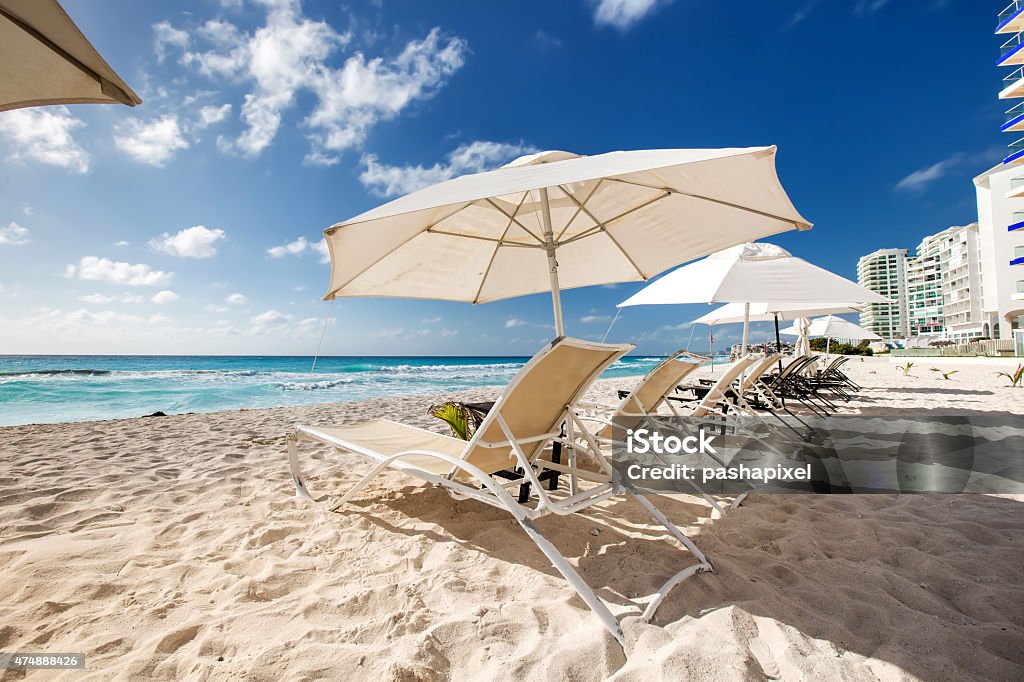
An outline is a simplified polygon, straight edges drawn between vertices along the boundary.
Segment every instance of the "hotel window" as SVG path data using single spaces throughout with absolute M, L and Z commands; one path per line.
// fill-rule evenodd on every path
M 1017 293 L 1024 293 L 1024 280 L 1020 280 L 1016 282 L 1016 287 Z
M 1014 252 L 1014 260 L 1024 258 L 1024 246 L 1016 246 Z

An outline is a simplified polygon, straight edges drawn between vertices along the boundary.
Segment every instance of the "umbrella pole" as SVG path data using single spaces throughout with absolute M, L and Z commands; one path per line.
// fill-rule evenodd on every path
M 744 311 L 743 330 L 741 350 L 741 358 L 747 354 L 749 322 L 749 317 L 750 305 L 748 301 L 744 305 Z
M 777 313 L 774 314 L 775 332 L 777 347 L 777 351 L 780 355 L 778 367 L 780 372 L 782 371 L 781 346 L 780 331 L 778 315 Z
M 556 337 L 564 337 L 564 328 L 560 295 L 560 289 L 557 270 L 556 249 L 551 222 L 550 208 L 547 188 L 540 188 L 540 193 L 542 208 L 543 227 L 545 240 L 545 249 L 548 261 L 551 286 L 552 302 L 555 323 Z

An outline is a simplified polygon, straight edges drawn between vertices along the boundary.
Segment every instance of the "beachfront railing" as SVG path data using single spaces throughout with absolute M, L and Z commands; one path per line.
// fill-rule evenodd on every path
M 896 349 L 891 352 L 894 357 L 1000 357 L 1013 356 L 1015 351 L 1013 339 L 993 339 L 940 347 Z

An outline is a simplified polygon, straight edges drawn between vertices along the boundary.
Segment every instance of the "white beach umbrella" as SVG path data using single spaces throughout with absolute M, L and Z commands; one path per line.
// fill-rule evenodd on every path
M 412 193 L 324 230 L 331 257 L 331 277 L 325 299 L 354 296 L 438 299 L 479 303 L 551 291 L 557 336 L 564 335 L 559 292 L 563 289 L 628 281 L 644 281 L 673 266 L 744 241 L 794 229 L 810 229 L 810 224 L 796 211 L 780 183 L 775 170 L 775 146 L 739 149 L 618 151 L 588 157 L 554 150 L 524 157 L 496 170 L 456 178 Z
M 775 335 L 777 346 L 781 354 L 781 345 L 779 321 L 806 319 L 805 316 L 823 315 L 833 313 L 848 313 L 859 312 L 855 304 L 845 303 L 829 303 L 822 301 L 801 303 L 767 303 L 761 302 L 743 303 L 737 302 L 725 304 L 694 320 L 692 324 L 704 324 L 710 326 L 742 322 L 774 321 Z M 799 350 L 801 343 L 797 342 L 795 350 Z M 799 357 L 800 353 L 795 352 L 794 356 Z
M 809 318 L 803 317 L 797 319 L 794 326 L 800 331 L 795 346 L 794 353 L 794 357 L 802 357 L 810 354 L 810 344 L 809 329 L 811 322 Z
M 802 317 L 832 314 L 859 313 L 858 305 L 854 303 L 830 303 L 821 301 L 802 303 L 777 303 L 749 302 L 748 322 L 779 321 L 792 321 Z M 743 302 L 736 302 L 723 305 L 692 321 L 693 324 L 702 324 L 713 326 L 743 322 L 748 304 Z
M 85 103 L 121 103 L 135 107 L 141 100 L 104 60 L 85 37 L 56 0 L 0 0 L 0 111 L 32 106 Z
M 852 340 L 881 340 L 880 336 L 840 317 L 829 315 L 811 321 L 809 325 L 796 325 L 783 329 L 780 333 L 788 335 L 799 336 L 806 338 L 827 338 L 826 357 L 830 350 L 830 342 L 832 338 Z
M 716 253 L 703 260 L 679 268 L 652 283 L 628 299 L 618 304 L 619 308 L 638 305 L 740 302 L 744 304 L 744 325 L 742 351 L 746 352 L 751 302 L 760 301 L 806 305 L 822 301 L 850 303 L 889 302 L 885 298 L 855 283 L 794 256 L 780 247 L 764 243 L 746 243 Z

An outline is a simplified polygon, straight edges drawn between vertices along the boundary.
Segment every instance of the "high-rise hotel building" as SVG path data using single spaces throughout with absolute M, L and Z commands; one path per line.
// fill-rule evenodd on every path
M 907 249 L 881 249 L 859 259 L 857 269 L 858 281 L 860 285 L 893 301 L 892 303 L 873 303 L 865 306 L 860 315 L 860 325 L 885 339 L 904 338 L 908 335 L 907 301 Z
M 983 276 L 982 307 L 985 332 L 995 338 L 1010 339 L 1016 336 L 1024 341 L 1024 136 L 1009 145 L 1007 155 L 1002 163 L 975 178 L 978 209 L 979 246 Z M 996 33 L 1009 36 L 1001 47 L 997 65 L 1012 69 L 1003 79 L 998 97 L 1007 101 L 1008 107 L 1002 131 L 1024 135 L 1024 0 L 1014 0 L 999 14 Z

